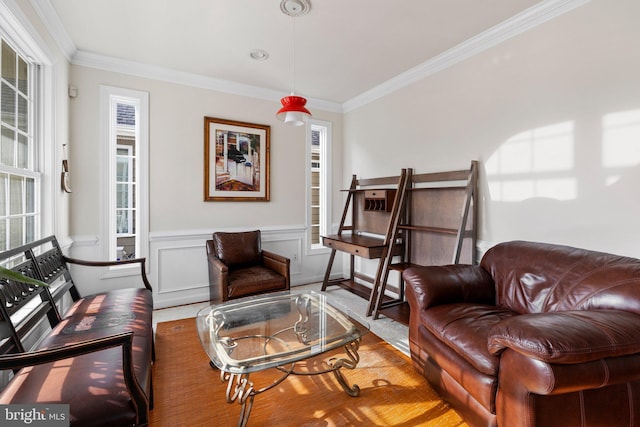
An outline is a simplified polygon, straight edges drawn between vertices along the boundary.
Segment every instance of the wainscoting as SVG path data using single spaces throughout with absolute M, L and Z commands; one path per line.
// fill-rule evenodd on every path
M 204 301 L 209 299 L 208 280 L 208 271 L 205 244 L 214 231 L 245 231 L 249 229 L 218 229 L 220 230 L 155 232 L 150 233 L 149 250 L 147 272 L 154 289 L 154 305 L 157 309 Z M 294 286 L 322 281 L 330 253 L 327 249 L 311 250 L 307 249 L 306 230 L 302 225 L 289 227 L 273 227 L 261 228 L 262 248 L 287 257 L 291 259 L 291 284 Z M 78 282 L 92 285 L 80 287 L 81 293 L 92 293 L 100 289 L 109 288 L 123 279 L 135 286 L 135 279 L 138 271 L 104 271 L 92 277 L 87 277 L 88 272 L 74 272 L 74 276 L 79 278 Z M 99 254 L 103 253 L 99 240 L 95 236 L 74 238 L 69 250 L 72 256 L 83 259 L 101 259 Z M 336 276 L 341 273 L 338 266 Z
M 208 280 L 208 271 L 205 247 L 205 241 L 216 231 L 244 231 L 248 229 L 219 229 L 221 230 L 157 232 L 150 233 L 149 251 L 147 272 L 154 289 L 154 305 L 156 309 L 171 307 L 205 301 L 209 299 Z M 311 251 L 307 248 L 306 233 L 304 226 L 261 228 L 263 248 L 290 258 L 291 262 L 291 286 L 322 282 L 330 253 L 326 248 Z M 121 286 L 125 283 L 130 286 L 139 286 L 139 271 L 129 269 L 96 273 L 94 269 L 74 268 L 73 274 L 79 290 L 84 295 Z M 74 237 L 67 250 L 73 257 L 91 260 L 100 260 L 103 252 L 99 239 L 94 236 L 87 237 Z M 332 272 L 332 279 L 344 276 L 349 273 L 343 270 L 348 264 L 348 257 L 343 254 L 337 257 Z M 376 264 L 370 260 L 358 260 L 358 268 L 371 275 L 375 275 Z M 492 245 L 487 242 L 478 241 L 479 258 Z M 390 283 L 397 281 L 398 277 L 390 277 Z
M 155 278 L 154 303 L 156 308 L 160 308 L 209 300 L 208 271 L 205 247 L 205 241 L 211 237 L 212 232 L 193 234 L 164 233 L 160 235 L 152 233 L 150 243 L 151 276 Z M 318 274 L 318 266 L 325 267 L 328 259 L 328 251 L 322 251 L 318 254 L 308 255 L 305 250 L 305 228 L 280 228 L 276 229 L 264 228 L 261 230 L 262 248 L 287 257 L 291 260 L 291 276 L 292 286 L 322 280 L 322 276 Z M 243 230 L 219 230 L 223 231 L 245 231 Z

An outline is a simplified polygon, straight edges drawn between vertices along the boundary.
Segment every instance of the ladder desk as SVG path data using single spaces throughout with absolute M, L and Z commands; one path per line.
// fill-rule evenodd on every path
M 402 245 L 389 245 L 390 239 L 395 233 L 401 211 L 401 205 L 406 187 L 407 169 L 402 169 L 401 174 L 397 176 L 366 179 L 358 179 L 353 175 L 344 209 L 337 235 L 322 236 L 323 245 L 332 249 L 325 274 L 322 287 L 323 292 L 328 286 L 337 285 L 369 300 L 369 306 L 372 307 L 377 299 L 375 295 L 383 273 L 383 260 L 404 253 Z M 330 280 L 331 273 L 337 250 L 350 255 L 349 277 Z M 378 263 L 375 278 L 356 270 L 355 265 L 355 256 L 367 259 L 377 259 Z M 350 224 L 346 224 L 349 211 L 351 212 Z M 363 283 L 368 283 L 372 284 L 371 289 Z M 369 307 L 367 315 L 372 312 Z

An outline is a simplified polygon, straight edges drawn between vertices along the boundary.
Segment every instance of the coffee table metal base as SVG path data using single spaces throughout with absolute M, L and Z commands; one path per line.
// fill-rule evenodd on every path
M 275 387 L 283 381 L 290 375 L 320 375 L 332 372 L 340 385 L 349 396 L 356 397 L 360 395 L 360 388 L 355 384 L 350 386 L 341 371 L 342 368 L 351 369 L 355 369 L 359 361 L 359 356 L 358 351 L 360 344 L 359 338 L 343 346 L 347 357 L 334 357 L 329 359 L 327 363 L 330 367 L 324 370 L 311 372 L 295 371 L 295 363 L 288 364 L 288 369 L 282 366 L 274 368 L 284 373 L 281 377 L 267 386 L 256 390 L 253 383 L 249 378 L 250 374 L 235 374 L 223 371 L 220 372 L 220 377 L 222 382 L 227 382 L 226 393 L 226 399 L 227 403 L 231 403 L 238 402 L 241 406 L 241 411 L 238 426 L 245 427 L 249 418 L 255 396 Z

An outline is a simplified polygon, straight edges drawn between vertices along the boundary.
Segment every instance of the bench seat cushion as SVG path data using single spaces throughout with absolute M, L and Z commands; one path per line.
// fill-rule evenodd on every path
M 21 369 L 0 394 L 0 404 L 19 403 L 57 403 L 70 404 L 71 425 L 77 420 L 82 420 L 82 426 L 117 426 L 134 425 L 135 411 L 125 385 L 122 369 L 122 349 L 117 347 L 51 363 Z M 148 289 L 123 289 L 89 296 L 76 301 L 63 319 L 39 345 L 38 349 L 53 348 L 133 330 L 133 361 L 136 377 L 149 398 L 151 383 L 152 331 L 152 295 Z
M 93 314 L 107 315 L 116 308 L 118 313 L 124 313 L 134 311 L 138 313 L 150 313 L 153 309 L 153 302 L 151 292 L 144 288 L 127 288 L 123 289 L 113 290 L 108 292 L 89 295 L 78 300 L 71 306 L 63 316 L 65 318 L 73 317 L 77 312 L 82 316 Z

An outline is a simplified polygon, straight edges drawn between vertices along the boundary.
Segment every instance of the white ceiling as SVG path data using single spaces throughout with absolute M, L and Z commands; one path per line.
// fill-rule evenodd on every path
M 296 93 L 308 98 L 342 105 L 390 82 L 456 52 L 462 57 L 536 25 L 576 0 L 311 0 L 311 11 L 306 15 L 295 19 L 296 43 Z M 292 49 L 293 19 L 280 11 L 280 0 L 34 0 L 49 26 L 56 22 L 72 43 L 72 58 L 88 54 L 150 65 L 169 70 L 285 93 L 291 92 L 293 82 Z M 268 60 L 260 62 L 249 58 L 252 49 L 263 49 L 269 52 Z

